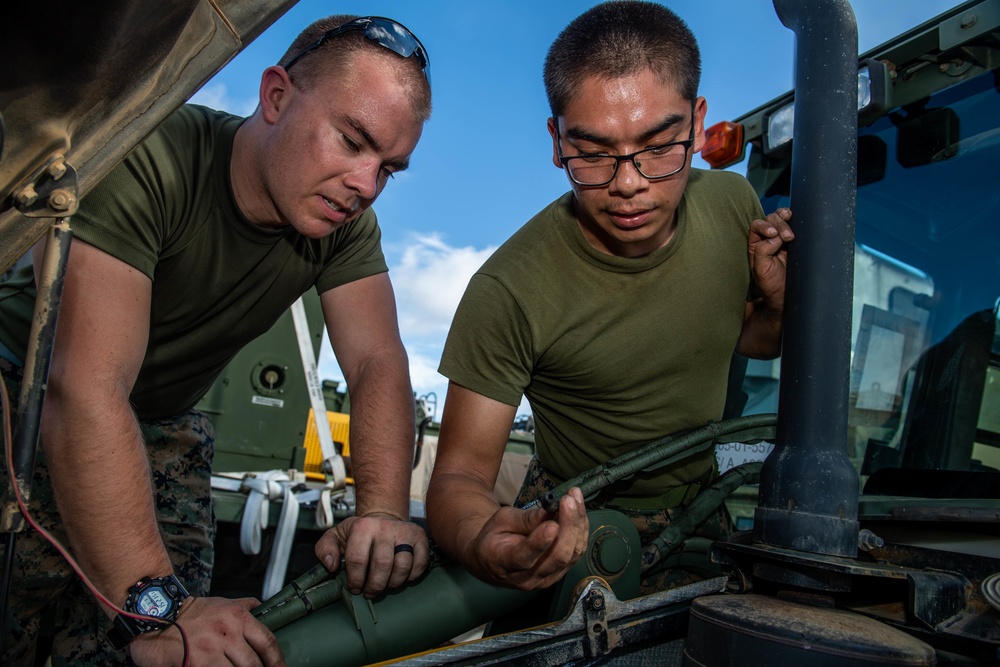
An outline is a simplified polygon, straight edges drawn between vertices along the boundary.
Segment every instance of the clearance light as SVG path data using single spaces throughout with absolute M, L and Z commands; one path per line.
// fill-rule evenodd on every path
M 872 80 L 869 68 L 865 67 L 859 71 L 858 78 L 858 108 L 859 112 L 863 109 L 871 104 L 872 94 Z
M 766 153 L 771 153 L 791 142 L 793 134 L 794 118 L 794 103 L 789 103 L 770 114 L 767 121 L 767 132 L 764 137 L 764 148 Z
M 742 157 L 744 145 L 744 129 L 742 125 L 728 121 L 722 121 L 708 128 L 705 133 L 706 140 L 701 152 L 701 157 L 713 168 L 723 168 L 736 162 Z
M 889 77 L 887 64 L 870 58 L 859 71 L 857 84 L 858 96 L 857 106 L 859 114 L 859 123 L 867 123 L 885 113 L 890 107 L 887 81 Z M 766 122 L 767 130 L 764 136 L 764 153 L 774 153 L 791 142 L 793 134 L 794 118 L 794 101 L 781 107 L 769 115 Z

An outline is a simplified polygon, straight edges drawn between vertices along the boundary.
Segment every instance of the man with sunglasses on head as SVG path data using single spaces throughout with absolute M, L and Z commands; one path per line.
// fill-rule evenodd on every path
M 609 508 L 624 512 L 638 528 L 643 546 L 649 543 L 716 473 L 713 449 L 693 455 L 665 468 L 620 481 L 586 504 L 578 487 L 568 491 L 553 515 L 543 508 L 517 509 L 584 471 L 669 434 L 722 418 L 732 353 L 765 358 L 779 354 L 785 271 L 785 243 L 792 239 L 787 209 L 765 217 L 750 183 L 737 174 L 693 169 L 690 161 L 705 143 L 706 100 L 697 94 L 701 61 L 694 36 L 675 14 L 657 3 L 624 1 L 602 3 L 579 16 L 555 40 L 545 62 L 544 79 L 553 117 L 548 120 L 555 166 L 566 170 L 572 190 L 541 211 L 490 257 L 472 279 L 454 317 L 439 371 L 451 380 L 442 419 L 435 469 L 427 493 L 428 530 L 443 549 L 489 583 L 524 589 L 547 587 L 560 579 L 587 548 L 587 509 Z M 536 449 L 515 507 L 499 507 L 492 492 L 521 395 L 527 397 L 534 416 Z M 644 594 L 693 581 L 700 573 L 669 567 L 642 581 Z M 698 527 L 697 536 L 725 540 L 729 527 L 722 509 Z
M 318 21 L 302 32 L 279 62 L 262 73 L 257 110 L 247 119 L 197 106 L 185 106 L 171 116 L 84 199 L 77 214 L 42 424 L 42 444 L 31 508 L 44 525 L 66 538 L 89 580 L 117 606 L 175 620 L 184 630 L 134 619 L 97 604 L 55 552 L 32 533 L 19 543 L 3 664 L 33 664 L 39 616 L 48 608 L 57 620 L 52 664 L 126 664 L 126 651 L 138 665 L 180 665 L 186 649 L 190 665 L 284 665 L 275 637 L 249 613 L 256 601 L 208 597 L 214 533 L 210 491 L 212 432 L 207 417 L 192 408 L 241 347 L 264 332 L 309 288 L 317 287 L 331 342 L 352 397 L 351 443 L 357 514 L 326 532 L 315 553 L 332 572 L 345 562 L 349 590 L 371 597 L 420 576 L 427 566 L 429 546 L 424 530 L 409 521 L 409 482 L 414 443 L 414 405 L 379 228 L 371 206 L 394 173 L 406 169 L 430 112 L 429 57 L 417 38 L 395 20 L 336 16 Z M 29 275 L 2 300 L 0 338 L 8 365 L 23 359 L 33 292 Z

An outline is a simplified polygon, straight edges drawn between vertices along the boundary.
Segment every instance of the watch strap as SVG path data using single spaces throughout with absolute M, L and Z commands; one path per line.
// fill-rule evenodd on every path
M 113 625 L 106 634 L 106 638 L 110 645 L 116 650 L 122 650 L 137 636 L 141 633 L 138 628 L 127 622 L 131 619 L 119 614 L 114 618 Z

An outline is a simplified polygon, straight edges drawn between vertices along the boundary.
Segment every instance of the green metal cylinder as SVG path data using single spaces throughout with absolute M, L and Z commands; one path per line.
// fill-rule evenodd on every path
M 363 665 L 431 649 L 496 617 L 514 610 L 541 594 L 540 590 L 527 592 L 497 587 L 484 583 L 454 563 L 448 563 L 431 569 L 421 580 L 371 602 L 360 595 L 352 595 L 346 591 L 340 602 L 324 608 L 279 629 L 275 633 L 289 667 L 304 665 L 324 665 L 340 667 Z

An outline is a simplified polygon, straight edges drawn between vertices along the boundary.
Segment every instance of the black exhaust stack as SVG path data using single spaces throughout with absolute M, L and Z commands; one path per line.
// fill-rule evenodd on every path
M 780 21 L 796 34 L 795 101 L 791 194 L 792 224 L 797 238 L 789 250 L 776 448 L 763 465 L 753 535 L 755 543 L 817 554 L 857 557 L 859 476 L 846 453 L 854 258 L 857 145 L 857 27 L 849 0 L 773 0 Z
M 849 0 L 772 0 L 781 22 L 796 34 L 795 117 L 792 156 L 791 206 L 796 240 L 789 248 L 776 448 L 763 464 L 752 544 L 714 542 L 712 556 L 730 572 L 736 594 L 701 597 L 692 602 L 683 666 L 725 665 L 871 667 L 889 663 L 931 667 L 937 657 L 930 645 L 886 623 L 838 607 L 837 596 L 850 595 L 871 572 L 858 559 L 859 532 L 858 513 L 859 477 L 846 452 L 850 374 L 857 156 L 857 28 Z

